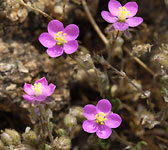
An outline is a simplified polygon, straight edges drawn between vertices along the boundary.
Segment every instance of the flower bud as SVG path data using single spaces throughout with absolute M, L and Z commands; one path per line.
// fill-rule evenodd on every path
M 18 145 L 16 144 L 20 143 L 20 136 L 18 132 L 14 130 L 9 129 L 5 129 L 5 133 L 4 131 L 1 135 L 1 138 L 2 142 L 6 145 Z
M 33 131 L 30 131 L 26 132 L 22 135 L 25 143 L 32 145 L 35 145 L 36 143 L 37 136 L 35 132 Z
M 66 135 L 66 131 L 63 129 L 61 128 L 55 131 L 57 134 L 57 135 L 61 136 Z
M 168 69 L 168 44 L 161 44 L 161 46 L 159 48 L 159 52 L 154 55 L 153 60 L 158 64 L 160 64 L 162 69 Z
M 83 110 L 83 108 L 78 106 L 74 106 L 76 107 L 72 107 L 70 110 L 70 114 L 71 114 L 77 118 L 77 119 L 82 120 L 84 119 Z
M 122 47 L 124 42 L 123 38 L 122 38 L 118 36 L 118 38 L 114 41 L 115 40 L 111 38 L 109 41 L 108 46 L 107 44 L 107 49 L 108 47 L 109 51 L 108 55 L 113 58 L 113 57 L 118 56 L 116 57 L 121 57 L 123 53 L 123 51 Z M 114 51 L 111 51 L 112 50 Z
M 0 139 L 0 150 L 7 150 L 7 149 L 4 145 L 2 141 Z
M 148 44 L 142 44 L 140 45 L 134 45 L 132 49 L 132 54 L 135 56 L 140 57 L 146 53 L 151 51 L 151 49 L 152 45 Z
M 56 144 L 57 142 L 56 147 L 58 147 L 59 150 L 70 150 L 71 146 L 71 141 L 69 137 L 65 136 L 62 136 L 58 138 L 56 142 Z
M 86 70 L 94 68 L 94 64 L 90 54 L 89 55 L 86 49 L 86 52 L 83 48 L 83 52 L 82 50 L 76 58 L 75 56 L 75 58 L 80 65 Z
M 74 115 L 68 114 L 67 114 L 64 119 L 64 124 L 68 127 L 72 127 L 76 125 L 77 124 L 77 120 L 76 117 L 72 116 Z
M 163 53 L 158 53 L 160 54 L 156 54 L 154 57 L 154 61 L 156 61 L 157 62 L 165 68 L 167 69 L 168 67 L 168 56 L 167 55 Z
M 1 139 L 0 142 L 0 147 L 5 145 L 3 143 Z

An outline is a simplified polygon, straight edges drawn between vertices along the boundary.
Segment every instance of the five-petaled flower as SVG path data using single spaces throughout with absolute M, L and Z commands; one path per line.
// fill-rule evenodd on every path
M 111 112 L 111 104 L 108 100 L 104 99 L 103 99 L 99 101 L 96 106 L 95 106 L 91 104 L 86 105 L 83 109 L 84 113 L 84 116 L 88 119 L 84 121 L 82 126 L 84 130 L 85 131 L 89 133 L 95 133 L 96 131 L 97 136 L 102 139 L 108 139 L 112 132 L 111 128 L 116 128 L 121 125 L 122 120 L 120 116 L 118 114 L 114 113 Z
M 135 27 L 142 23 L 143 21 L 144 20 L 140 17 L 134 17 L 136 14 L 138 10 L 138 6 L 136 2 L 130 2 L 126 3 L 123 7 L 118 1 L 114 0 L 110 0 L 108 4 L 108 7 L 110 12 L 106 11 L 102 11 L 101 14 L 104 20 L 108 22 L 109 23 L 113 23 L 113 24 L 112 28 L 116 30 L 123 31 L 127 30 L 129 26 L 130 27 Z
M 36 81 L 34 85 L 33 85 L 26 83 L 24 85 L 24 91 L 27 93 L 23 95 L 23 98 L 28 101 L 34 102 L 35 101 L 41 102 L 45 100 L 47 97 L 52 95 L 54 91 L 56 86 L 55 85 L 51 83 L 48 86 L 48 83 L 45 77 L 42 78 Z
M 77 25 L 73 24 L 68 25 L 65 29 L 63 25 L 60 21 L 56 20 L 53 20 L 49 22 L 48 27 L 48 33 L 46 32 L 42 33 L 39 37 L 39 40 L 42 45 L 47 48 L 47 54 L 51 57 L 57 57 L 62 55 L 64 51 L 67 54 L 71 54 L 75 52 L 76 51 L 78 47 L 78 43 L 76 39 L 78 37 L 79 33 L 79 29 Z

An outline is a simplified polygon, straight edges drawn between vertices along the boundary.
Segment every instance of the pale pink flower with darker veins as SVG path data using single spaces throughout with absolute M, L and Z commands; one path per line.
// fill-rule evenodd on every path
M 109 138 L 112 132 L 111 128 L 116 128 L 121 125 L 122 120 L 121 118 L 118 114 L 111 112 L 111 104 L 108 100 L 104 99 L 103 99 L 99 101 L 96 106 L 95 106 L 91 104 L 86 105 L 83 109 L 84 113 L 84 116 L 88 119 L 84 121 L 82 126 L 85 132 L 92 133 L 96 133 L 98 137 L 102 139 L 106 139 Z
M 48 27 L 48 32 L 45 32 L 40 35 L 39 38 L 40 43 L 45 47 L 49 49 L 47 49 L 47 54 L 51 57 L 57 57 L 62 55 L 64 51 L 67 54 L 71 54 L 75 52 L 76 51 L 78 47 L 78 43 L 76 39 L 78 37 L 79 33 L 79 29 L 77 25 L 73 24 L 68 25 L 65 29 L 63 25 L 59 20 L 53 20 L 49 22 Z
M 123 7 L 118 1 L 114 0 L 110 0 L 108 4 L 108 8 L 110 12 L 106 11 L 102 11 L 101 14 L 102 18 L 109 23 L 113 23 L 112 28 L 115 30 L 124 31 L 128 29 L 128 27 L 135 27 L 139 25 L 143 22 L 143 19 L 140 17 L 134 17 L 136 14 L 138 10 L 138 6 L 136 2 L 130 2 L 126 3 Z

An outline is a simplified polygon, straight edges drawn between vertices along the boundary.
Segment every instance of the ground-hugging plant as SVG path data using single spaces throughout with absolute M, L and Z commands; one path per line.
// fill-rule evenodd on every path
M 71 148 L 71 141 L 63 130 L 57 130 L 57 134 L 61 136 L 57 137 L 54 137 L 53 124 L 50 119 L 52 118 L 52 114 L 51 110 L 47 105 L 53 100 L 49 98 L 54 92 L 56 86 L 51 83 L 48 85 L 47 79 L 44 77 L 34 82 L 36 83 L 33 85 L 25 83 L 24 88 L 26 94 L 22 95 L 25 100 L 32 104 L 32 114 L 35 114 L 37 119 L 39 123 L 36 127 L 36 132 L 29 129 L 22 135 L 23 139 L 26 144 L 22 146 L 22 148 L 27 147 L 28 150 L 30 149 L 55 150 L 53 149 L 67 150 Z M 98 101 L 96 106 L 91 104 L 87 104 L 83 109 L 83 113 L 81 109 L 79 109 L 74 113 L 70 112 L 68 116 L 65 117 L 65 122 L 68 126 L 72 126 L 77 123 L 76 118 L 79 117 L 79 113 L 88 119 L 84 121 L 82 126 L 84 130 L 89 133 L 95 133 L 101 139 L 106 139 L 110 137 L 112 133 L 111 128 L 116 128 L 120 126 L 122 121 L 121 117 L 118 114 L 111 112 L 112 107 L 110 101 L 105 98 Z M 64 29 L 63 23 L 58 20 L 53 20 L 48 23 L 48 32 L 41 33 L 39 37 L 39 40 L 42 45 L 47 48 L 47 54 L 51 57 L 57 57 L 62 56 L 64 52 L 69 55 L 75 53 L 78 48 L 78 43 L 76 39 L 79 34 L 79 29 L 77 25 L 73 24 L 68 25 Z M 110 12 L 104 11 L 103 10 L 101 14 L 104 20 L 108 22 L 113 24 L 111 28 L 114 30 L 123 31 L 128 30 L 129 27 L 135 27 L 142 23 L 143 19 L 140 17 L 134 17 L 138 10 L 138 6 L 136 2 L 129 2 L 122 6 L 118 1 L 114 0 L 109 0 L 108 7 Z M 96 78 L 102 77 L 101 79 L 108 79 L 108 77 L 97 69 L 92 61 L 90 61 L 91 67 L 95 72 Z M 19 134 L 16 142 L 14 138 L 5 145 L 13 145 L 17 142 L 21 142 Z M 6 133 L 11 133 L 7 129 L 2 136 L 4 137 Z M 86 66 L 86 60 L 82 62 Z M 12 135 L 17 133 L 12 131 Z M 78 115 L 74 115 L 77 111 Z M 101 95 L 105 95 L 104 93 Z M 30 146 L 26 146 L 29 144 Z

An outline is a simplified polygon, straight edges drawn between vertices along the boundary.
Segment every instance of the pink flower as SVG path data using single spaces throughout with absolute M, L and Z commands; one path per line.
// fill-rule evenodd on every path
M 101 14 L 102 18 L 109 23 L 113 23 L 113 27 L 115 30 L 124 31 L 128 29 L 128 27 L 135 27 L 142 23 L 143 21 L 144 20 L 140 17 L 134 17 L 136 14 L 138 10 L 138 6 L 136 2 L 130 2 L 126 3 L 123 7 L 118 1 L 114 0 L 110 0 L 108 4 L 108 7 L 110 12 L 106 11 L 102 11 Z
M 99 101 L 96 106 L 95 106 L 91 104 L 86 105 L 83 109 L 84 113 L 84 116 L 88 119 L 84 121 L 82 126 L 85 132 L 91 133 L 95 133 L 96 131 L 97 136 L 102 139 L 108 139 L 112 132 L 111 128 L 116 128 L 121 125 L 122 120 L 120 116 L 118 114 L 114 113 L 111 112 L 111 104 L 108 100 L 104 99 L 103 99 Z
M 46 32 L 42 33 L 39 37 L 39 40 L 42 45 L 47 48 L 47 54 L 51 57 L 57 57 L 62 55 L 64 51 L 67 54 L 71 54 L 75 52 L 76 51 L 78 47 L 78 43 L 77 40 L 74 40 L 78 37 L 79 33 L 79 27 L 74 24 L 69 24 L 65 29 L 63 25 L 60 21 L 56 20 L 53 20 L 49 22 L 48 27 L 48 33 Z
M 27 93 L 23 95 L 23 98 L 28 101 L 32 102 L 36 101 L 40 102 L 44 101 L 47 97 L 52 95 L 54 91 L 56 86 L 55 85 L 51 83 L 48 86 L 48 83 L 45 77 L 42 78 L 36 81 L 34 85 L 33 85 L 26 83 L 24 85 L 24 91 Z

